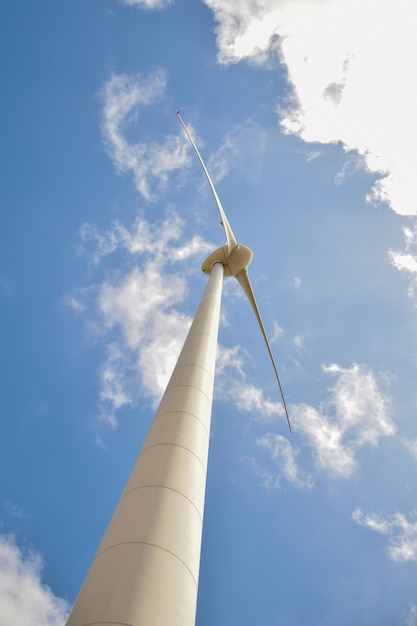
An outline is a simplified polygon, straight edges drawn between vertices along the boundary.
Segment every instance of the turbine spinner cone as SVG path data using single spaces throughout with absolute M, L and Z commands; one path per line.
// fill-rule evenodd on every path
M 202 265 L 202 271 L 207 274 L 210 274 L 215 263 L 219 262 L 223 264 L 224 268 L 224 276 L 236 276 L 246 269 L 251 262 L 254 253 L 246 246 L 239 244 L 237 244 L 229 254 L 228 250 L 228 246 L 227 244 L 213 251 Z

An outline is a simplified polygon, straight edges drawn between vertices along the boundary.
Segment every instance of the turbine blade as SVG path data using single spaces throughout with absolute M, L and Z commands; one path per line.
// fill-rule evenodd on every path
M 177 111 L 177 115 L 182 126 L 199 160 L 208 181 L 220 214 L 222 224 L 225 231 L 229 254 L 237 244 L 237 241 L 234 235 L 226 216 L 213 183 L 204 162 L 200 153 L 180 114 L 180 111 Z
M 270 345 L 258 308 L 249 277 L 247 270 L 245 269 L 235 277 L 242 287 L 251 304 L 258 322 L 267 347 L 272 363 L 278 384 L 287 421 L 290 432 L 293 432 L 291 426 L 290 420 L 284 395 L 277 368 L 275 362 Z

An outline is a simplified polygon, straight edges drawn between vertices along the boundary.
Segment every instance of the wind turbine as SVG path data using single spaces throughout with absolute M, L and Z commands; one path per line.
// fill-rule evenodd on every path
M 252 251 L 237 242 L 200 153 L 178 111 L 177 115 L 195 151 L 212 190 L 226 235 L 226 244 L 211 253 L 202 266 L 202 270 L 210 276 L 196 314 L 172 375 L 130 476 L 65 626 L 194 626 L 195 621 L 210 427 L 215 363 L 223 277 L 234 276 L 241 285 L 252 306 L 266 344 L 273 365 L 290 431 L 291 426 L 279 376 L 249 278 L 247 268 L 252 258 Z

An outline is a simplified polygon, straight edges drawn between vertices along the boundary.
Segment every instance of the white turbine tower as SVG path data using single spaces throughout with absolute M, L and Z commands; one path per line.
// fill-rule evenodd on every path
M 234 276 L 241 285 L 253 308 L 266 344 L 278 383 L 288 424 L 291 431 L 288 413 L 278 373 L 249 279 L 247 268 L 252 258 L 251 250 L 237 242 L 202 158 L 178 111 L 179 119 L 200 161 L 214 196 L 226 234 L 226 244 L 212 253 L 202 265 L 202 270 L 210 276 L 197 312 L 178 360 L 142 448 L 85 580 L 67 621 L 68 626 L 194 626 L 195 622 L 211 413 L 216 351 L 223 276 Z

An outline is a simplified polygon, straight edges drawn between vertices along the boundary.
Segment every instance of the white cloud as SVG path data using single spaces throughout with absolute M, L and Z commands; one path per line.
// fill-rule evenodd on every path
M 187 152 L 189 148 L 183 134 L 169 135 L 161 142 L 131 142 L 128 137 L 128 126 L 137 121 L 140 108 L 149 106 L 162 97 L 165 91 L 166 83 L 166 78 L 163 70 L 157 70 L 147 78 L 130 74 L 112 75 L 105 85 L 102 94 L 104 103 L 101 127 L 107 151 L 114 163 L 118 172 L 130 172 L 133 176 L 136 188 L 146 200 L 151 201 L 155 200 L 158 193 L 164 190 L 167 184 L 170 173 L 183 167 L 188 161 Z
M 99 395 L 100 403 L 100 411 L 99 418 L 101 422 L 113 428 L 117 427 L 117 421 L 115 416 L 115 412 L 132 401 L 125 384 L 125 373 L 129 366 L 128 360 L 124 353 L 116 343 L 110 343 L 106 348 L 107 356 L 106 360 L 100 371 L 99 376 L 101 386 L 101 390 Z
M 268 453 L 275 463 L 276 470 L 274 474 L 268 474 L 269 478 L 268 482 L 263 481 L 265 486 L 271 488 L 279 487 L 282 476 L 295 486 L 301 488 L 311 488 L 313 484 L 311 477 L 303 472 L 297 465 L 297 458 L 298 452 L 294 450 L 287 438 L 273 433 L 268 433 L 257 440 L 257 445 Z
M 139 366 L 142 373 L 144 387 L 153 397 L 159 399 L 166 387 L 184 342 L 192 320 L 188 317 L 174 310 L 164 311 L 159 309 L 154 315 L 148 338 L 141 351 L 139 361 Z
M 257 421 L 269 420 L 272 416 L 280 416 L 284 415 L 284 410 L 281 402 L 274 402 L 265 397 L 263 390 L 245 382 L 232 385 L 231 395 L 234 400 L 235 406 L 240 410 L 255 414 Z
M 118 337 L 119 351 L 119 359 L 107 363 L 114 377 L 111 383 L 111 391 L 107 396 L 107 400 L 114 394 L 112 403 L 115 409 L 131 400 L 121 379 L 130 371 L 140 373 L 144 392 L 155 398 L 159 398 L 167 383 L 191 322 L 190 318 L 182 314 L 173 307 L 182 301 L 185 291 L 185 281 L 172 274 L 162 272 L 162 267 L 152 260 L 148 260 L 144 267 L 136 267 L 118 280 L 108 280 L 101 285 L 99 297 L 99 309 L 103 317 L 105 327 L 109 330 L 115 329 Z M 104 387 L 109 388 L 109 380 Z M 116 376 L 115 367 L 119 370 Z
M 417 439 L 407 440 L 409 439 L 403 438 L 401 441 L 402 443 L 414 458 L 416 461 L 417 459 Z
M 244 367 L 247 357 L 246 351 L 240 346 L 235 346 L 231 348 L 226 348 L 219 343 L 217 347 L 216 372 L 216 376 L 215 381 L 218 391 L 217 395 L 232 402 L 235 407 L 240 411 L 251 413 L 255 421 L 270 421 L 276 416 L 281 416 L 285 414 L 280 402 L 273 402 L 270 398 L 266 397 L 263 389 L 257 387 L 252 384 L 247 382 Z
M 356 508 L 352 515 L 355 522 L 374 531 L 389 537 L 389 541 L 387 551 L 390 558 L 394 561 L 417 561 L 417 522 L 410 522 L 404 514 L 398 512 L 392 515 L 384 517 L 380 514 L 370 513 L 372 514 L 364 513 L 360 508 Z
M 297 350 L 302 351 L 304 347 L 304 340 L 303 336 L 299 335 L 296 335 L 293 340 L 293 344 Z
M 217 395 L 221 396 L 224 399 L 230 400 L 239 411 L 243 411 L 252 414 L 255 421 L 273 421 L 276 416 L 282 416 L 285 414 L 281 401 L 274 402 L 269 398 L 265 396 L 264 390 L 252 384 L 247 382 L 244 367 L 246 357 L 246 353 L 239 345 L 232 348 L 226 348 L 219 344 L 217 349 L 216 370 L 216 386 L 218 391 Z
M 81 299 L 77 298 L 74 294 L 68 294 L 68 295 L 64 297 L 64 303 L 75 312 L 80 313 L 81 313 L 85 310 L 85 306 Z
M 417 223 L 414 223 L 413 228 L 407 227 L 403 227 L 404 241 L 405 243 L 403 251 L 398 251 L 390 250 L 389 255 L 392 265 L 400 271 L 406 272 L 408 274 L 410 281 L 408 291 L 409 297 L 414 298 L 416 294 L 417 284 Z
M 224 64 L 247 60 L 257 64 L 268 62 L 272 55 L 278 55 L 287 69 L 287 77 L 292 89 L 292 96 L 287 104 L 279 109 L 282 127 L 285 132 L 297 134 L 306 142 L 331 143 L 341 141 L 346 151 L 356 150 L 363 158 L 363 166 L 373 172 L 385 173 L 375 184 L 367 199 L 385 201 L 398 213 L 404 215 L 416 214 L 417 180 L 413 173 L 417 155 L 417 127 L 412 122 L 417 103 L 416 74 L 417 40 L 415 36 L 417 5 L 409 0 L 394 3 L 390 0 L 290 0 L 243 0 L 238 3 L 233 0 L 204 0 L 214 13 L 217 24 L 218 59 Z
M 292 414 L 292 423 L 295 430 L 300 431 L 307 439 L 309 445 L 312 449 L 315 460 L 316 468 L 321 471 L 325 471 L 334 477 L 349 478 L 356 467 L 354 447 L 343 441 L 344 430 L 336 423 L 311 406 L 301 404 L 296 407 Z
M 332 388 L 333 397 L 331 402 L 335 410 L 335 416 L 341 428 L 344 433 L 350 432 L 352 438 L 357 446 L 367 444 L 376 445 L 380 437 L 394 435 L 396 429 L 389 416 L 389 404 L 387 399 L 380 390 L 376 379 L 371 370 L 359 365 L 354 364 L 346 370 L 335 363 L 323 368 L 326 372 L 338 375 L 336 384 Z
M 318 150 L 312 150 L 307 153 L 306 160 L 309 163 L 322 156 L 322 151 Z
M 245 353 L 238 345 L 231 348 L 227 348 L 218 343 L 216 358 L 216 379 L 218 379 L 227 376 L 230 371 L 238 374 L 242 379 L 244 375 L 243 368 L 245 357 Z
M 95 225 L 86 223 L 82 225 L 80 234 L 83 244 L 81 251 L 93 265 L 97 265 L 101 259 L 121 248 L 130 254 L 138 256 L 145 254 L 152 254 L 165 264 L 185 260 L 197 254 L 204 255 L 212 251 L 213 246 L 199 236 L 195 236 L 185 244 L 176 245 L 182 234 L 182 222 L 176 213 L 171 212 L 166 220 L 157 228 L 153 228 L 151 224 L 141 216 L 137 218 L 130 229 L 129 229 L 116 220 L 108 231 L 101 232 Z
M 213 10 L 218 25 L 216 29 L 219 61 L 223 64 L 236 63 L 242 60 L 248 60 L 258 63 L 263 63 L 268 59 L 273 40 L 277 33 L 280 22 L 278 18 L 281 9 L 286 3 L 281 1 L 261 0 L 244 0 L 238 3 L 233 0 L 204 0 L 206 5 Z
M 235 177 L 239 176 L 245 179 L 245 181 L 257 179 L 262 163 L 262 158 L 265 151 L 266 143 L 266 133 L 260 129 L 259 125 L 251 120 L 247 120 L 246 122 L 238 126 L 231 132 L 227 134 L 221 146 L 210 158 L 208 162 L 208 168 L 211 173 L 213 181 L 218 182 L 227 176 L 231 168 Z
M 417 626 L 417 605 L 415 604 L 411 604 L 407 613 L 404 617 L 404 622 L 405 626 Z
M 6 500 L 3 505 L 7 513 L 11 516 L 18 519 L 22 519 L 27 516 L 26 515 L 24 511 L 18 506 L 10 500 Z
M 381 437 L 392 436 L 395 432 L 395 428 L 388 415 L 388 401 L 379 388 L 374 374 L 364 367 L 354 364 L 349 368 L 345 369 L 335 364 L 323 368 L 325 373 L 337 376 L 336 383 L 329 390 L 327 402 L 315 408 L 306 404 L 290 405 L 289 410 L 292 426 L 298 437 L 287 438 L 270 432 L 258 439 L 258 444 L 275 463 L 275 473 L 265 470 L 258 461 L 253 467 L 258 475 L 263 477 L 263 482 L 269 486 L 278 485 L 283 476 L 297 487 L 312 487 L 314 472 L 324 472 L 334 478 L 349 479 L 357 467 L 357 452 L 363 445 L 377 445 Z M 302 454 L 302 465 L 297 460 L 301 447 L 311 449 L 314 467 L 309 467 L 308 455 Z
M 63 626 L 66 620 L 69 611 L 69 607 L 66 601 L 55 596 L 50 588 L 42 582 L 41 576 L 43 564 L 40 555 L 32 551 L 24 551 L 18 547 L 13 536 L 0 534 L 0 625 L 5 626 Z
M 317 468 L 327 472 L 336 477 L 347 478 L 351 476 L 356 466 L 356 451 L 364 445 L 377 445 L 381 437 L 392 436 L 395 432 L 395 428 L 389 416 L 388 401 L 379 388 L 373 373 L 362 366 L 354 364 L 346 370 L 335 363 L 323 368 L 325 372 L 338 376 L 335 385 L 330 389 L 331 395 L 325 405 L 320 406 L 319 410 L 307 405 L 299 405 L 292 407 L 294 428 L 305 436 L 314 453 Z
M 285 332 L 284 330 L 278 323 L 274 322 L 273 325 L 273 332 L 270 341 L 272 343 L 276 342 L 284 333 Z
M 281 399 L 274 401 L 266 395 L 264 389 L 255 386 L 247 381 L 247 376 L 244 368 L 247 357 L 246 351 L 239 345 L 232 348 L 226 348 L 218 343 L 217 350 L 215 386 L 215 397 L 231 402 L 238 411 L 248 413 L 251 418 L 251 424 L 275 424 L 279 418 L 279 422 L 285 423 L 285 414 Z M 278 488 L 282 473 L 278 476 L 276 471 L 271 473 L 260 466 L 259 462 L 251 457 L 246 457 L 244 460 L 261 480 L 262 484 L 271 488 Z M 279 397 L 279 392 L 277 387 L 275 397 Z
M 391 253 L 391 259 L 394 266 L 401 271 L 407 271 L 413 274 L 417 274 L 417 258 L 410 254 Z
M 74 309 L 73 300 L 79 301 L 82 292 L 82 307 L 77 306 L 75 310 L 85 310 L 87 317 L 95 319 L 94 328 L 99 330 L 101 340 L 105 340 L 106 358 L 99 371 L 100 390 L 99 399 L 99 422 L 113 428 L 117 426 L 117 413 L 122 407 L 134 403 L 141 392 L 157 402 L 164 390 L 192 320 L 175 308 L 183 301 L 186 291 L 186 280 L 175 273 L 179 263 L 183 265 L 180 274 L 185 275 L 183 267 L 190 257 L 207 253 L 212 247 L 198 236 L 184 242 L 182 238 L 182 223 L 176 214 L 172 212 L 163 222 L 153 226 L 142 217 L 137 218 L 130 229 L 116 221 L 107 231 L 101 231 L 93 225 L 84 225 L 81 230 L 85 256 L 96 266 L 105 257 L 118 251 L 126 252 L 126 265 L 116 272 L 109 272 L 100 284 L 77 291 L 77 296 L 67 298 L 69 305 Z
M 359 171 L 367 168 L 366 162 L 362 156 L 356 152 L 351 151 L 346 154 L 345 161 L 340 171 L 335 175 L 334 179 L 335 185 L 340 185 L 346 180 L 353 175 Z

